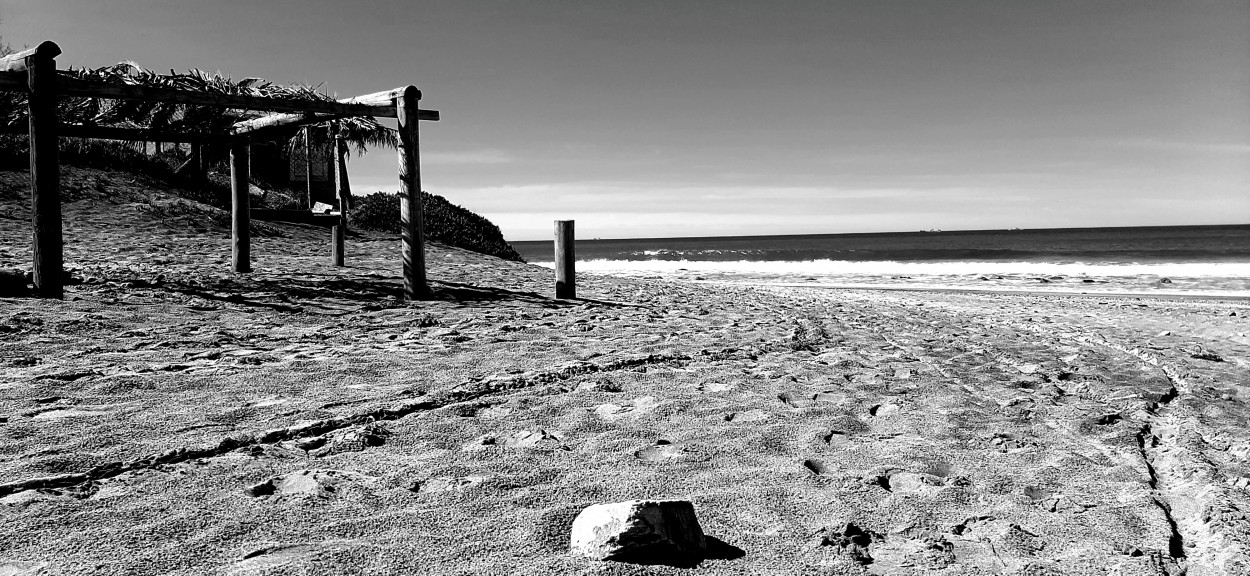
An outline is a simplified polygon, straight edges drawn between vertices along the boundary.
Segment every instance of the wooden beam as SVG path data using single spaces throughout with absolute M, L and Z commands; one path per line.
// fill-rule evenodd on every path
M 249 134 L 268 129 L 282 127 L 290 127 L 315 124 L 352 116 L 344 114 L 273 114 L 236 123 L 231 127 L 231 132 L 236 135 Z M 431 121 L 439 121 L 441 117 L 440 111 L 430 110 L 418 110 L 418 120 Z M 371 114 L 375 117 L 394 117 L 394 106 L 389 106 L 386 114 Z
M 556 220 L 555 224 L 554 259 L 556 279 L 555 284 L 555 298 L 570 299 L 575 298 L 575 253 L 574 220 Z
M 249 144 L 245 141 L 240 141 L 233 144 L 230 149 L 231 182 L 232 190 L 232 229 L 231 238 L 233 271 L 237 273 L 251 272 L 250 247 L 250 215 Z
M 420 90 L 414 86 L 410 85 L 387 90 L 353 97 L 342 100 L 344 102 L 351 102 L 355 103 L 379 106 L 391 106 L 392 108 L 398 105 L 398 99 L 409 93 L 411 89 L 416 91 L 415 98 L 420 101 L 421 95 Z
M 74 125 L 60 124 L 59 129 L 59 136 L 66 137 L 143 142 L 215 143 L 222 143 L 236 140 L 232 136 L 208 133 L 184 132 L 174 132 L 141 128 L 118 128 L 114 127 Z M 18 126 L 0 126 L 0 134 L 26 134 L 28 131 Z
M 403 262 L 404 298 L 409 301 L 424 298 L 428 293 L 426 278 L 424 246 L 424 230 L 419 153 L 419 135 L 417 114 L 420 91 L 414 86 L 408 86 L 396 101 L 396 109 L 400 144 L 398 149 L 399 171 L 399 187 L 401 226 L 401 250 Z
M 30 92 L 28 100 L 29 146 L 32 202 L 33 248 L 33 281 L 37 292 L 43 297 L 62 298 L 64 294 L 63 243 L 58 135 L 56 61 L 39 53 L 37 47 L 34 54 L 24 59 Z
M 24 72 L 28 70 L 28 61 L 32 58 L 47 60 L 53 60 L 62 53 L 58 45 L 51 41 L 44 41 L 34 48 L 13 53 L 0 58 L 0 71 L 11 72 Z
M 71 96 L 141 100 L 193 105 L 215 106 L 227 108 L 262 110 L 285 112 L 304 112 L 358 116 L 369 116 L 387 113 L 385 109 L 373 105 L 330 101 L 305 100 L 296 98 L 270 97 L 205 93 L 176 89 L 112 83 L 92 80 L 86 80 L 62 76 L 57 80 L 62 95 Z

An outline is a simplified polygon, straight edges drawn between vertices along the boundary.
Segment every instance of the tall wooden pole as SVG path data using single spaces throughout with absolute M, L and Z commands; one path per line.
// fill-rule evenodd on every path
M 554 245 L 555 253 L 555 270 L 556 274 L 555 293 L 556 298 L 575 298 L 575 263 L 574 220 L 557 220 L 555 224 L 555 241 Z
M 428 291 L 425 266 L 423 209 L 421 199 L 421 184 L 419 154 L 418 106 L 421 94 L 417 87 L 409 85 L 396 99 L 396 106 L 400 144 L 398 153 L 399 165 L 399 190 L 402 231 L 402 250 L 404 281 L 404 295 L 406 300 L 415 300 L 424 297 Z
M 333 145 L 334 184 L 339 206 L 340 220 L 339 225 L 332 227 L 332 264 L 336 266 L 345 266 L 345 238 L 350 200 L 350 190 L 348 182 L 345 159 L 346 145 L 338 130 L 338 126 L 336 123 L 332 128 L 334 132 Z
M 314 203 L 313 198 L 312 167 L 313 160 L 312 149 L 312 126 L 305 126 L 303 129 L 304 157 L 305 161 L 304 165 L 306 188 L 306 208 L 311 209 Z
M 341 135 L 336 134 L 335 139 L 335 152 L 336 156 L 335 169 L 335 183 L 336 195 L 339 201 L 339 205 L 340 213 L 346 217 L 350 210 L 352 201 L 349 176 L 346 163 L 347 149 L 347 144 L 343 139 Z
M 33 216 L 33 281 L 37 291 L 43 297 L 62 298 L 64 294 L 62 217 L 59 178 L 56 66 L 55 58 L 60 52 L 59 47 L 54 50 L 36 51 L 25 58 L 30 92 L 28 102 L 30 163 Z
M 243 273 L 252 271 L 250 257 L 250 206 L 249 183 L 249 144 L 245 139 L 231 143 L 230 150 L 231 181 L 232 191 L 232 259 L 234 272 Z

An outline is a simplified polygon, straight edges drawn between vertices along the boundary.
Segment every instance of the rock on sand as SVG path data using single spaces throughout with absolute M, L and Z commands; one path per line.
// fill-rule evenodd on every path
M 647 563 L 663 562 L 667 559 L 699 557 L 705 553 L 707 548 L 706 539 L 695 515 L 693 504 L 684 500 L 652 501 L 633 500 L 623 502 L 592 505 L 583 510 L 572 523 L 571 551 L 596 560 L 620 560 Z

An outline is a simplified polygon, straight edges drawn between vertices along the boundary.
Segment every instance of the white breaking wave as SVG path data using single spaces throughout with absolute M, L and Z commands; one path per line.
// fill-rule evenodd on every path
M 1237 278 L 1250 280 L 1250 263 L 1233 262 L 1207 263 L 1132 263 L 1120 264 L 1075 262 L 1069 263 L 967 261 L 929 262 L 814 260 L 810 261 L 717 261 L 609 260 L 579 260 L 575 265 L 579 271 L 609 273 L 631 276 L 642 274 L 698 273 L 756 276 L 959 276 L 998 275 L 1092 277 L 1130 277 L 1147 276 L 1201 278 Z M 547 262 L 538 265 L 553 267 L 553 263 Z

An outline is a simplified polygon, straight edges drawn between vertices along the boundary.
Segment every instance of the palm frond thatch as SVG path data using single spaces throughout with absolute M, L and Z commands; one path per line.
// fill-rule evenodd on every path
M 223 133 L 237 122 L 263 115 L 256 111 L 171 103 L 82 97 L 61 98 L 58 109 L 61 122 L 82 125 L 139 128 L 173 131 Z M 158 74 L 127 60 L 114 65 L 97 68 L 71 68 L 58 72 L 66 77 L 115 84 L 147 86 L 221 95 L 238 95 L 324 102 L 335 101 L 317 86 L 276 84 L 260 78 L 250 77 L 236 81 L 224 76 L 193 69 L 183 73 Z M 370 116 L 333 120 L 340 133 L 359 154 L 374 146 L 396 148 L 398 144 L 395 132 Z M 12 92 L 0 92 L 0 124 L 13 125 L 26 122 L 25 95 Z

